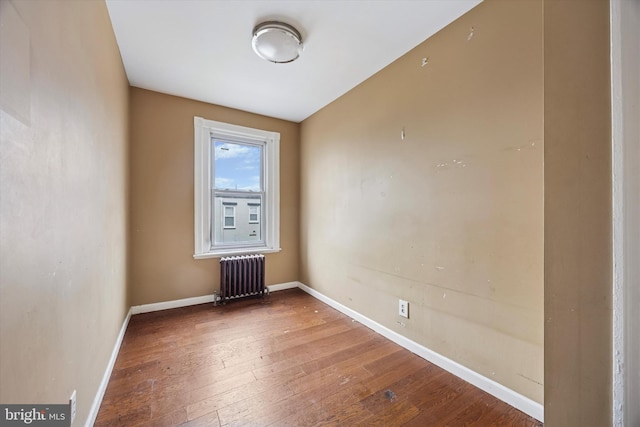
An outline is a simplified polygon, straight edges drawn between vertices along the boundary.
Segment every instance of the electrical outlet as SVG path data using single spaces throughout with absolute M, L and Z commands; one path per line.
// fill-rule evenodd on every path
M 70 410 L 70 424 L 72 424 L 75 418 L 76 414 L 76 390 L 74 390 L 69 400 Z
M 409 304 L 408 302 L 403 300 L 399 300 L 399 315 L 406 318 L 409 318 Z

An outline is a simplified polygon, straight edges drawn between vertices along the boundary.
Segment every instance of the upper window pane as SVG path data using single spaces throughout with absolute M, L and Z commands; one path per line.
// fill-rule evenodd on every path
M 262 191 L 262 146 L 217 140 L 214 140 L 214 189 L 219 190 L 245 191 L 258 192 Z

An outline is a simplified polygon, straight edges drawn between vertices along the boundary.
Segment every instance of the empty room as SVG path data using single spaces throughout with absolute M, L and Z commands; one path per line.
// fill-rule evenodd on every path
M 0 0 L 0 424 L 80 426 L 401 426 L 640 426 L 640 309 L 640 241 L 639 54 L 640 2 L 633 0 L 286 0 Z

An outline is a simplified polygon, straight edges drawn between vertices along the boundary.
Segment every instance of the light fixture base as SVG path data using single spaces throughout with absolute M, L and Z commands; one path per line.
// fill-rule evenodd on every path
M 302 51 L 303 45 L 301 34 L 291 25 L 278 21 L 269 21 L 258 24 L 253 31 L 252 45 L 254 50 L 259 57 L 273 63 L 288 63 L 297 59 Z

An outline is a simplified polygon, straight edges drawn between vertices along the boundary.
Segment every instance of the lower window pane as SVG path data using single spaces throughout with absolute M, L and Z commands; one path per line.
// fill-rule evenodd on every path
M 237 243 L 242 243 L 261 242 L 263 238 L 261 215 L 256 213 L 260 211 L 262 204 L 262 195 L 257 195 L 229 196 L 217 194 L 214 199 L 213 219 L 212 217 L 214 234 L 213 239 L 215 245 L 225 245 Z

